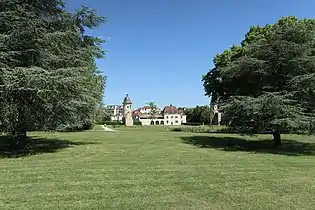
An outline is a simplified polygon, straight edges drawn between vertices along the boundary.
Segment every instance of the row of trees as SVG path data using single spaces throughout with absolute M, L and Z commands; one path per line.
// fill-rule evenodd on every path
M 229 119 L 229 126 L 240 133 L 252 134 L 259 133 L 269 133 L 273 134 L 275 147 L 281 145 L 281 133 L 313 133 L 314 129 L 315 113 L 315 20 L 311 19 L 300 19 L 291 16 L 282 18 L 272 25 L 260 26 L 252 26 L 240 45 L 235 45 L 222 53 L 215 56 L 214 61 L 215 67 L 203 76 L 203 82 L 206 94 L 211 97 L 212 102 L 218 102 L 225 116 Z
M 104 57 L 101 45 L 104 41 L 96 37 L 91 36 L 86 33 L 86 28 L 93 29 L 105 22 L 105 18 L 98 16 L 94 10 L 84 7 L 72 13 L 66 10 L 64 2 L 60 0 L 1 0 L 0 5 L 0 120 L 2 131 L 14 137 L 21 144 L 25 138 L 28 130 L 54 130 L 64 126 L 76 126 L 92 124 L 97 108 L 102 101 L 105 84 L 105 77 L 101 75 L 95 64 L 95 59 Z

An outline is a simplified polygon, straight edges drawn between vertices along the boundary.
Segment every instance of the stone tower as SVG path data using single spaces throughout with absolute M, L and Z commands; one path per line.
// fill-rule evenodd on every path
M 133 120 L 131 111 L 131 107 L 132 103 L 130 98 L 127 93 L 126 96 L 123 101 L 123 121 L 126 126 L 133 126 Z

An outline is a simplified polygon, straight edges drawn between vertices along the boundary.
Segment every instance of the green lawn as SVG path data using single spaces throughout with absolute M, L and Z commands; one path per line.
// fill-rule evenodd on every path
M 282 149 L 276 151 L 271 148 L 272 142 L 263 140 L 272 136 L 262 136 L 250 138 L 234 135 L 169 132 L 161 128 L 118 128 L 118 132 L 112 133 L 106 133 L 97 126 L 93 131 L 77 133 L 31 133 L 36 138 L 46 138 L 33 143 L 35 148 L 34 155 L 0 159 L 0 209 L 199 209 L 314 209 L 315 203 L 315 141 L 315 137 L 284 136 L 285 139 L 299 141 L 285 141 Z M 9 153 L 3 147 L 0 152 L 3 156 Z

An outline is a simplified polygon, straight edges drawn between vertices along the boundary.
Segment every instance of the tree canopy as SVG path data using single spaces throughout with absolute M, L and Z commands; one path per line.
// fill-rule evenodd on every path
M 84 7 L 73 13 L 66 11 L 62 0 L 2 0 L 0 4 L 0 118 L 3 131 L 19 139 L 24 139 L 28 130 L 37 129 L 53 130 L 63 125 L 69 125 L 93 121 L 98 104 L 102 101 L 105 84 L 105 77 L 101 75 L 95 64 L 95 59 L 104 57 L 104 53 L 101 47 L 103 40 L 86 34 L 85 28 L 93 29 L 104 22 L 105 18 L 97 16 L 95 10 Z
M 205 105 L 203 106 L 197 106 L 194 108 L 187 108 L 184 110 L 184 114 L 185 112 L 187 122 L 193 123 L 204 124 L 212 124 L 213 116 L 213 111 L 209 106 Z
M 100 104 L 97 108 L 95 115 L 95 122 L 98 124 L 104 124 L 106 122 L 111 121 L 111 118 L 109 110 L 102 104 Z
M 203 84 L 205 89 L 206 95 L 210 96 L 212 101 L 220 104 L 224 114 L 229 120 L 230 127 L 241 133 L 253 134 L 258 133 L 272 133 L 274 137 L 275 145 L 279 146 L 281 142 L 280 137 L 280 133 L 292 133 L 311 132 L 314 126 L 314 93 L 315 89 L 314 85 L 315 77 L 315 20 L 311 19 L 300 19 L 291 16 L 282 18 L 274 24 L 263 26 L 252 26 L 239 46 L 235 45 L 221 54 L 215 55 L 214 62 L 215 67 L 203 76 Z
M 158 113 L 158 108 L 155 102 L 151 101 L 146 104 L 150 107 L 150 110 L 151 108 L 149 115 L 150 113 L 151 119 L 155 119 L 155 118 Z

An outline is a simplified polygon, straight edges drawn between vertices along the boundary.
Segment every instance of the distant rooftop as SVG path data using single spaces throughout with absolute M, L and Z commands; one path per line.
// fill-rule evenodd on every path
M 165 106 L 162 112 L 164 114 L 179 114 L 179 111 L 176 106 L 173 106 L 172 104 L 168 106 Z
M 178 108 L 175 106 L 172 105 L 172 104 L 168 106 L 165 106 L 163 110 L 160 112 L 159 110 L 161 109 L 158 109 L 159 112 L 156 114 L 163 114 L 161 115 L 170 114 L 182 114 L 184 113 L 182 108 Z M 144 114 L 141 113 L 140 110 L 145 108 L 147 109 L 151 109 L 151 107 L 149 106 L 145 106 L 141 108 L 139 108 L 133 111 L 133 115 L 147 115 L 146 113 Z

